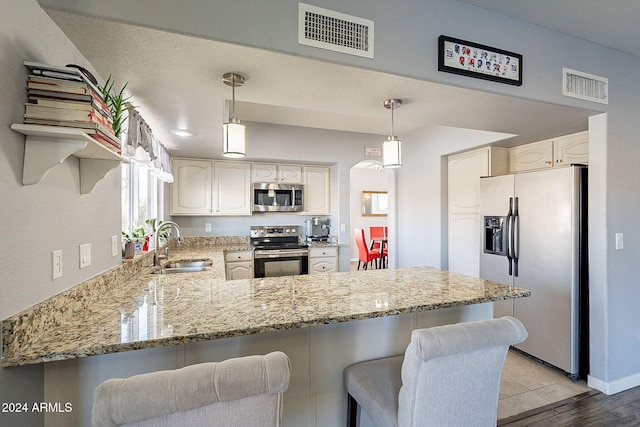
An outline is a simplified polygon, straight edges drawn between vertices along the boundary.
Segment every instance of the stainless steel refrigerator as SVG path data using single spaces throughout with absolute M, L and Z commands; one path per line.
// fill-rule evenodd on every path
M 515 347 L 538 359 L 563 370 L 574 379 L 583 378 L 588 372 L 588 267 L 587 242 L 587 168 L 582 165 L 540 171 L 482 178 L 480 185 L 480 211 L 482 223 L 482 247 L 480 253 L 480 277 L 506 284 L 531 289 L 532 295 L 527 298 L 494 303 L 494 317 L 511 315 L 521 320 L 529 332 L 528 339 Z

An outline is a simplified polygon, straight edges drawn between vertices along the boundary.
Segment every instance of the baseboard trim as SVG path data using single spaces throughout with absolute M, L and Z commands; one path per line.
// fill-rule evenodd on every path
M 635 387 L 640 386 L 640 374 L 636 374 L 611 382 L 606 382 L 589 375 L 587 379 L 587 385 L 592 388 L 598 390 L 607 395 L 612 395 Z

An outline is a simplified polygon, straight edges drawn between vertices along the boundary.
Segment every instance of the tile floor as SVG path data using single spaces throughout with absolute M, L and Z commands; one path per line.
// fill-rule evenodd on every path
M 542 365 L 515 351 L 509 350 L 502 374 L 498 408 L 498 419 L 503 419 L 515 415 L 568 398 L 590 390 L 584 380 L 575 382 L 556 370 Z

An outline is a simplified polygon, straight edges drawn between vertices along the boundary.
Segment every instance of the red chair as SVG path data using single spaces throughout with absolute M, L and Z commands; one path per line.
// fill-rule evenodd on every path
M 355 238 L 359 254 L 359 258 L 357 270 L 361 269 L 360 268 L 361 262 L 364 262 L 364 269 L 368 269 L 369 262 L 375 261 L 376 269 L 378 264 L 377 261 L 380 256 L 380 252 L 373 252 L 368 249 L 366 244 L 364 230 L 362 229 L 355 229 Z
M 386 243 L 387 239 L 388 227 L 376 226 L 372 226 L 370 229 L 370 237 L 372 241 L 370 248 L 370 250 L 379 253 L 381 268 L 385 268 L 386 264 L 386 260 L 388 255 L 387 245 Z

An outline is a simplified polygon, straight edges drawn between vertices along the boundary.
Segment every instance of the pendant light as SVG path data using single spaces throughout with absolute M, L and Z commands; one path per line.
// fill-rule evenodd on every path
M 401 155 L 401 146 L 402 142 L 394 135 L 394 130 L 393 113 L 394 109 L 398 108 L 402 105 L 402 101 L 398 99 L 388 99 L 383 102 L 384 107 L 391 110 L 391 133 L 387 140 L 383 142 L 383 168 L 398 168 L 402 166 Z
M 230 158 L 242 158 L 246 156 L 245 135 L 245 127 L 238 119 L 234 117 L 235 113 L 235 88 L 243 85 L 245 80 L 242 75 L 235 73 L 227 73 L 223 75 L 223 82 L 227 85 L 232 87 L 232 102 L 228 121 L 223 124 L 223 145 L 222 156 Z

